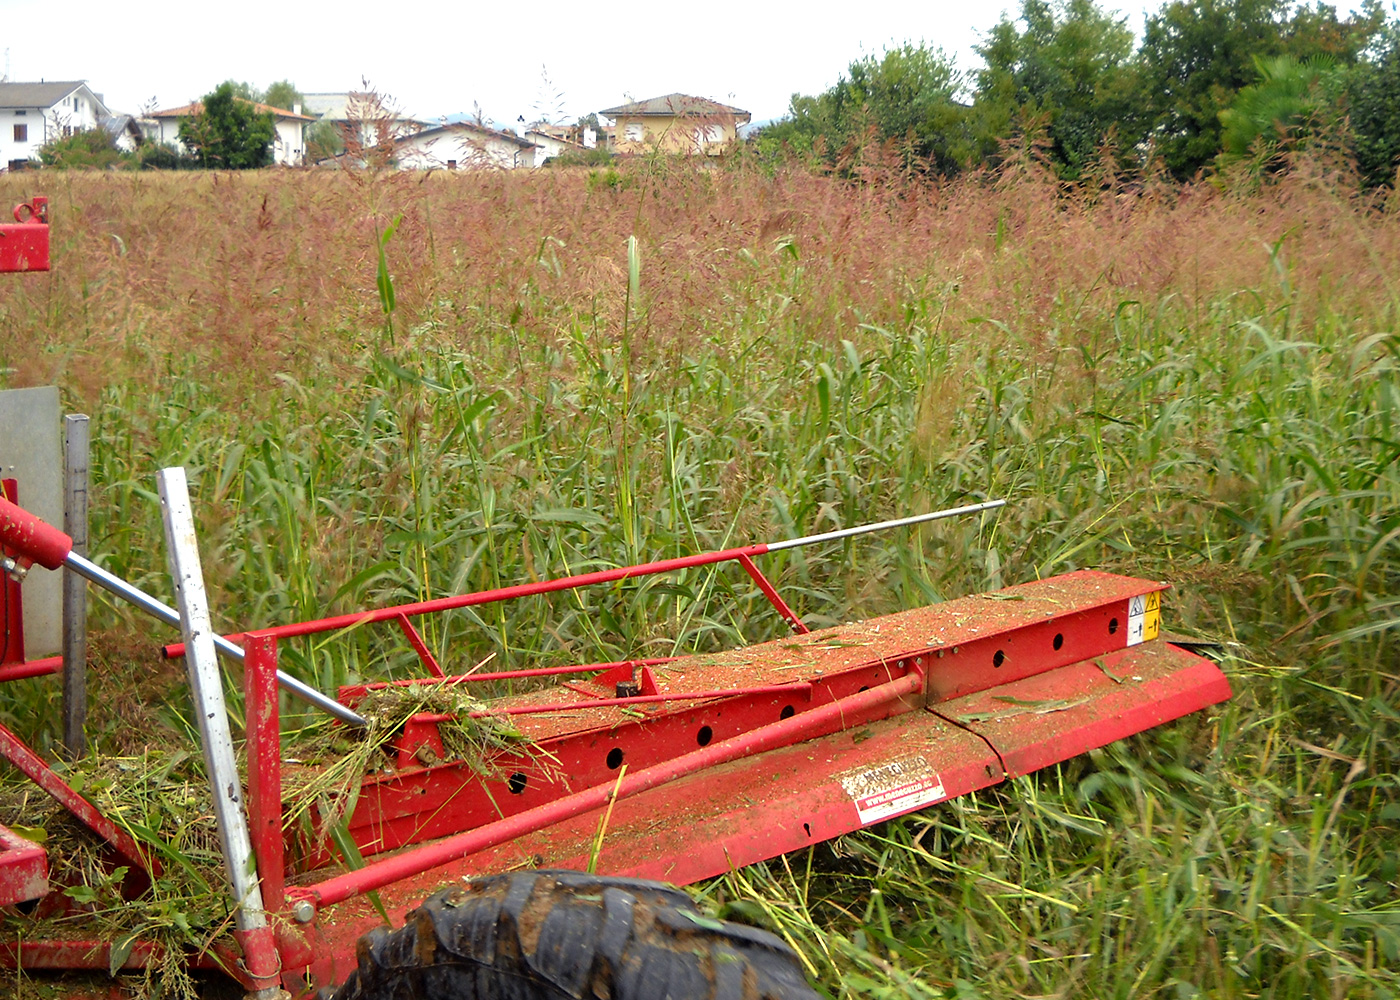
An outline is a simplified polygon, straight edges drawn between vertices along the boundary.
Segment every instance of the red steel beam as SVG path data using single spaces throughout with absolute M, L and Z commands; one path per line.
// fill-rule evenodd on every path
M 244 674 L 248 776 L 248 805 L 251 844 L 261 885 L 264 907 L 275 914 L 284 904 L 285 864 L 282 818 L 280 724 L 277 679 L 277 644 L 275 639 L 255 632 L 245 639 L 246 654 Z
M 0 667 L 0 682 L 4 682 L 55 674 L 61 672 L 63 664 L 61 655 L 47 658 L 19 663 L 13 663 Z

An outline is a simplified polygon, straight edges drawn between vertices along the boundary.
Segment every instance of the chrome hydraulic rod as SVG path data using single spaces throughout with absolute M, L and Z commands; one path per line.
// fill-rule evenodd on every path
M 69 552 L 64 561 L 64 565 L 95 584 L 119 596 L 167 624 L 180 628 L 180 616 L 176 610 L 76 553 Z M 277 670 L 277 678 L 279 685 L 301 699 L 348 724 L 361 727 L 367 723 L 363 717 L 331 698 L 283 671 Z M 245 658 L 243 649 L 222 636 L 214 634 L 214 645 L 220 654 L 240 662 Z
M 1006 504 L 1006 499 L 996 499 L 985 502 L 875 523 L 774 542 L 767 543 L 767 551 L 772 552 L 916 524 L 999 508 Z

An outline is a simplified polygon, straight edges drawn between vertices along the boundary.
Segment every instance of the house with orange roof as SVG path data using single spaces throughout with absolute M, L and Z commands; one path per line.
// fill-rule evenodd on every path
M 305 153 L 305 130 L 316 118 L 303 114 L 299 105 L 290 111 L 235 97 L 239 101 L 252 105 L 257 112 L 271 114 L 274 121 L 273 164 L 289 166 L 303 165 Z M 184 150 L 179 138 L 180 122 L 203 112 L 203 102 L 194 102 L 183 106 L 154 112 L 148 116 L 156 125 L 156 134 L 149 137 L 154 140 Z

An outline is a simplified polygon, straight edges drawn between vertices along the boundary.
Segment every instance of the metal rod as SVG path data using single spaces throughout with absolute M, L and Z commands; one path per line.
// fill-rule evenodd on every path
M 409 617 L 583 587 L 761 555 L 773 551 L 996 508 L 1006 504 L 1004 498 L 981 503 L 831 532 L 771 543 L 759 543 L 747 546 L 669 559 L 479 592 L 393 606 L 257 630 L 278 639 L 335 631 L 405 616 Z M 183 651 L 177 644 L 164 646 L 164 656 L 172 658 L 182 655 Z M 227 638 L 239 640 L 244 633 L 234 633 Z
M 63 744 L 70 759 L 80 759 L 86 752 L 85 726 L 87 713 L 86 585 L 76 574 L 67 573 L 62 578 Z M 88 549 L 89 431 L 89 419 L 85 414 L 65 415 L 65 477 L 64 530 L 72 541 L 72 551 L 85 558 Z
M 376 889 L 605 806 L 615 792 L 619 800 L 655 788 L 696 771 L 824 735 L 858 723 L 901 712 L 885 706 L 923 690 L 923 673 L 916 667 L 897 679 L 627 775 L 621 782 L 610 781 L 428 845 L 421 846 L 310 886 L 287 888 L 289 899 L 305 899 L 318 906 L 328 906 Z
M 179 627 L 180 615 L 167 605 L 76 553 L 70 552 L 63 562 L 69 569 L 146 611 L 161 621 Z M 278 683 L 298 697 L 348 724 L 360 727 L 367 725 L 365 719 L 345 706 L 279 669 L 277 675 Z M 241 663 L 245 655 L 243 649 L 216 633 L 212 638 L 216 651 Z
M 1006 499 L 997 499 L 981 503 L 946 509 L 929 513 L 891 520 L 771 543 L 767 544 L 767 550 L 771 552 L 845 538 L 863 534 L 998 508 L 1006 504 Z
M 160 470 L 157 479 L 167 546 L 167 556 L 179 610 L 180 627 L 187 651 L 184 657 L 212 795 L 219 840 L 234 907 L 234 924 L 245 939 L 260 939 L 271 935 L 256 873 L 244 804 L 210 620 L 184 468 L 172 467 Z M 251 955 L 248 960 L 249 972 L 257 981 L 276 975 L 275 951 L 271 968 L 257 968 Z M 249 996 L 273 998 L 278 982 L 262 985 Z

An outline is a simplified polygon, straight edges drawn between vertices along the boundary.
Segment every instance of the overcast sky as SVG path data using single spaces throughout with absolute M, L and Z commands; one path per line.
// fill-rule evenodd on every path
M 0 49 L 8 50 L 11 81 L 86 79 L 113 110 L 134 112 L 153 100 L 161 108 L 183 105 L 230 77 L 262 87 L 289 78 L 305 93 L 357 89 L 364 77 L 414 115 L 431 117 L 480 108 L 495 121 L 531 120 L 541 101 L 542 69 L 562 96 L 563 116 L 570 118 L 633 100 L 679 92 L 712 98 L 751 111 L 755 121 L 782 116 L 793 92 L 816 93 L 830 86 L 853 59 L 908 40 L 946 49 L 964 70 L 978 64 L 970 48 L 1010 4 L 942 1 L 786 4 L 717 0 L 684 3 L 592 2 L 391 3 L 350 0 L 333 4 L 301 0 L 245 5 L 163 0 L 118 4 L 89 0 L 0 0 Z M 552 94 L 544 100 L 549 117 L 554 117 Z
M 749 110 L 756 122 L 784 115 L 792 92 L 815 94 L 832 85 L 852 60 L 909 41 L 944 48 L 964 71 L 980 65 L 971 48 L 1018 1 L 981 3 L 958 0 L 878 0 L 784 4 L 730 0 L 652 4 L 635 0 L 450 3 L 285 0 L 280 4 L 221 4 L 190 0 L 142 0 L 126 5 L 94 0 L 0 0 L 1 44 L 12 81 L 86 79 L 114 111 L 134 112 L 153 101 L 159 109 L 183 105 L 231 77 L 260 87 L 289 78 L 305 93 L 356 90 L 365 78 L 409 113 L 425 118 L 480 109 L 500 123 L 540 117 L 570 119 L 624 102 L 678 92 L 708 97 Z M 1162 3 L 1107 3 L 1140 35 L 1144 6 L 1155 11 Z M 541 87 L 545 70 L 553 88 Z

